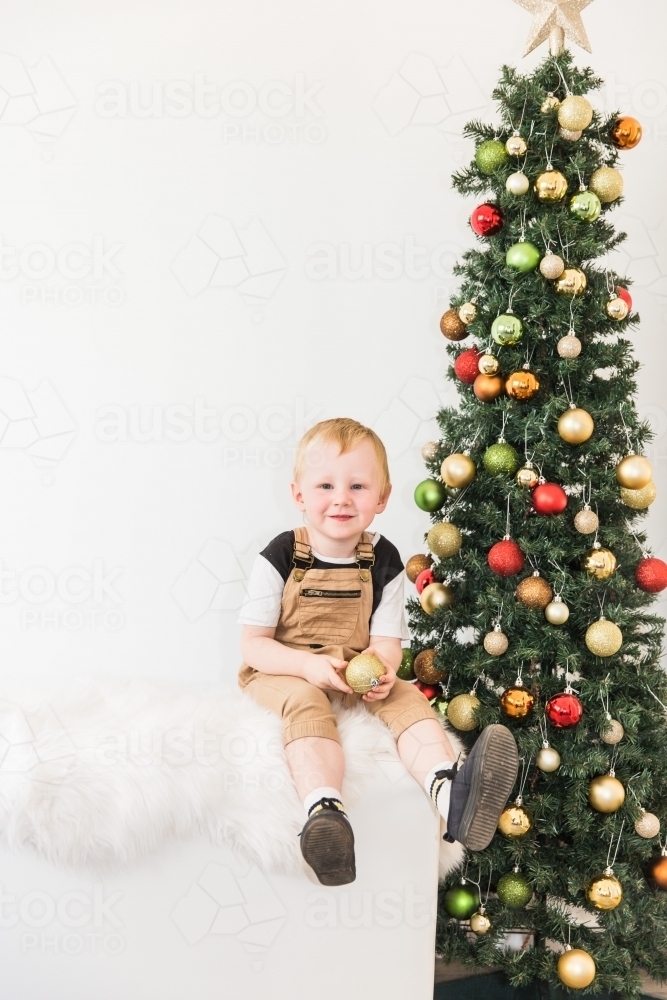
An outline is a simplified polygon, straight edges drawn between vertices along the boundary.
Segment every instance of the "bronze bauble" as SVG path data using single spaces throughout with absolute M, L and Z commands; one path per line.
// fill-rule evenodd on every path
M 429 548 L 434 554 L 440 558 L 450 558 L 458 553 L 462 544 L 462 536 L 460 531 L 457 526 L 446 521 L 444 521 L 432 526 L 427 535 L 426 542 Z
M 633 490 L 621 487 L 620 492 L 620 496 L 623 504 L 633 509 L 645 509 L 656 499 L 657 491 L 655 484 L 652 480 L 643 489 Z
M 530 714 L 534 706 L 535 700 L 534 696 L 524 687 L 515 685 L 505 690 L 500 698 L 500 705 L 501 709 L 505 715 L 511 718 L 523 718 Z
M 537 393 L 540 387 L 540 382 L 536 375 L 532 372 L 525 369 L 521 369 L 510 374 L 505 384 L 505 388 L 508 396 L 518 401 L 523 402 L 531 400 Z
M 589 413 L 583 409 L 578 407 L 571 407 L 562 414 L 558 421 L 558 432 L 562 439 L 573 445 L 580 444 L 588 440 L 591 436 L 594 430 L 595 425 L 593 419 Z
M 591 548 L 584 556 L 582 562 L 582 568 L 587 571 L 590 575 L 600 580 L 607 579 L 612 576 L 617 567 L 617 561 L 615 555 L 608 549 L 600 546 Z
M 610 136 L 613 143 L 617 148 L 627 150 L 634 148 L 640 142 L 642 135 L 642 128 L 640 122 L 632 116 L 625 115 L 617 119 L 610 132 Z
M 651 885 L 664 891 L 667 890 L 667 855 L 662 853 L 650 859 L 646 871 L 647 877 Z
M 651 481 L 652 475 L 652 470 L 651 463 L 644 456 L 632 454 L 625 457 L 616 467 L 616 478 L 620 486 L 634 490 L 642 489 Z
M 596 777 L 590 782 L 588 790 L 588 800 L 590 804 L 596 811 L 604 813 L 612 813 L 617 811 L 623 804 L 625 800 L 625 790 L 621 782 L 614 776 L 609 774 Z
M 453 341 L 459 341 L 467 337 L 469 332 L 465 323 L 460 318 L 457 311 L 453 309 L 449 309 L 443 315 L 440 321 L 440 327 L 441 331 L 446 338 Z
M 473 460 L 467 455 L 460 453 L 455 453 L 446 457 L 442 462 L 440 472 L 443 482 L 448 486 L 455 488 L 462 488 L 470 484 L 474 479 L 476 475 L 476 466 Z
M 450 606 L 454 601 L 454 592 L 450 587 L 440 582 L 435 582 L 428 585 L 424 588 L 419 596 L 420 603 L 424 611 L 428 614 L 433 614 L 438 608 Z
M 589 901 L 596 909 L 606 911 L 615 909 L 621 903 L 623 896 L 621 884 L 609 869 L 603 874 L 592 879 L 587 887 L 586 894 Z
M 446 671 L 435 666 L 436 650 L 431 648 L 423 650 L 415 657 L 413 666 L 414 672 L 419 681 L 428 685 L 434 685 L 442 683 L 446 680 L 447 675 Z
M 590 954 L 582 949 L 569 948 L 558 958 L 557 973 L 561 981 L 566 986 L 575 989 L 582 989 L 589 985 L 594 980 L 596 973 L 595 963 Z
M 474 394 L 481 402 L 492 402 L 505 392 L 505 380 L 500 376 L 487 376 L 480 373 L 475 380 L 473 387 Z
M 553 600 L 553 590 L 547 581 L 540 576 L 530 576 L 521 581 L 517 587 L 515 593 L 517 600 L 526 606 L 533 609 L 540 609 L 544 610 L 549 603 Z
M 447 714 L 448 719 L 455 728 L 461 731 L 471 731 L 477 727 L 477 710 L 480 706 L 480 702 L 474 694 L 460 694 L 451 699 L 448 707 Z
M 414 583 L 418 575 L 425 569 L 430 568 L 433 564 L 433 560 L 431 555 L 419 553 L 409 558 L 405 566 L 406 575 L 409 581 Z
M 554 287 L 558 294 L 573 296 L 578 296 L 582 294 L 586 288 L 587 284 L 586 274 L 581 270 L 576 268 L 567 268 L 556 281 Z
M 480 373 L 487 376 L 492 376 L 497 374 L 500 367 L 498 358 L 491 354 L 486 353 L 481 356 L 478 362 L 478 368 Z
M 539 200 L 547 202 L 556 202 L 562 200 L 567 191 L 567 180 L 560 171 L 549 170 L 539 175 L 534 186 L 535 191 Z

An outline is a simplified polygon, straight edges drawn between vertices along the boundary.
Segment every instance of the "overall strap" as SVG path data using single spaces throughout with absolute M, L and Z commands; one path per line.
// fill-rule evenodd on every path
M 307 529 L 303 526 L 299 526 L 294 529 L 294 543 L 292 561 L 294 568 L 294 579 L 298 581 L 303 580 L 306 571 L 311 567 L 314 560 L 311 547 L 307 540 Z M 371 568 L 375 562 L 375 553 L 370 534 L 364 530 L 355 550 L 355 560 L 359 570 L 360 579 L 364 582 L 368 582 L 371 577 Z

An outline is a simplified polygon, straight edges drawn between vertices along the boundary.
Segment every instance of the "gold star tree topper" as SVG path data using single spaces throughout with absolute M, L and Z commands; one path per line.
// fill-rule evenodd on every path
M 584 25 L 581 18 L 581 11 L 590 4 L 593 0 L 514 0 L 518 4 L 532 13 L 534 17 L 531 29 L 523 55 L 526 55 L 551 36 L 554 29 L 561 29 L 566 37 L 591 53 L 591 48 Z

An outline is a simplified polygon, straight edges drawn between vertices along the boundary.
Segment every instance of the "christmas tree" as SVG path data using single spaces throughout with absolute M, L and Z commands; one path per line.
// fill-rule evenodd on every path
M 513 731 L 522 763 L 517 784 L 490 847 L 469 857 L 441 886 L 437 952 L 479 966 L 501 966 L 515 987 L 537 982 L 540 990 L 640 996 L 640 969 L 659 980 L 667 978 L 667 857 L 658 837 L 667 820 L 666 722 L 667 680 L 659 665 L 664 621 L 647 610 L 667 583 L 667 564 L 650 556 L 639 523 L 656 494 L 644 448 L 652 435 L 634 407 L 636 362 L 631 337 L 638 325 L 625 278 L 606 267 L 603 258 L 626 238 L 610 222 L 624 184 L 616 162 L 641 139 L 641 124 L 619 112 L 606 117 L 595 111 L 585 95 L 602 85 L 591 69 L 578 69 L 556 32 L 548 55 L 529 76 L 504 65 L 494 94 L 502 120 L 498 128 L 473 120 L 463 132 L 476 143 L 473 162 L 452 176 L 458 193 L 477 198 L 470 225 L 479 239 L 455 268 L 461 288 L 440 322 L 461 402 L 437 413 L 442 438 L 421 451 L 430 475 L 415 490 L 415 503 L 432 516 L 424 553 L 412 557 L 405 568 L 419 595 L 407 601 L 413 645 L 406 653 L 403 676 L 413 668 L 421 689 L 469 748 L 483 727 L 501 721 Z M 511 949 L 509 933 L 523 930 L 525 947 Z

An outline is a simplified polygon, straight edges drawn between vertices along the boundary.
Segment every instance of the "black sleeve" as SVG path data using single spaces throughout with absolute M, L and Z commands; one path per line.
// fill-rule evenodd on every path
M 404 567 L 398 550 L 395 545 L 382 535 L 375 546 L 375 553 L 376 559 L 371 571 L 372 575 L 374 596 L 372 613 L 374 613 L 379 605 L 384 587 L 403 571 Z
M 288 579 L 292 566 L 292 559 L 295 535 L 293 530 L 289 530 L 281 533 L 271 540 L 260 553 L 280 574 L 285 583 Z

